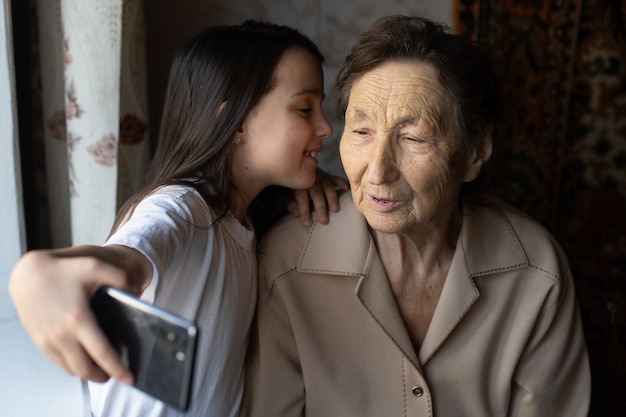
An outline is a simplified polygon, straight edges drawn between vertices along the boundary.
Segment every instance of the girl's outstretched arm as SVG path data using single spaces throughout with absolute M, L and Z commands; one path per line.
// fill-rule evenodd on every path
M 70 374 L 97 382 L 104 382 L 111 376 L 129 384 L 133 382 L 132 375 L 123 365 L 117 353 L 107 340 L 90 308 L 90 299 L 99 287 L 106 285 L 117 287 L 138 295 L 149 282 L 152 272 L 152 266 L 145 256 L 134 249 L 120 245 L 90 246 L 86 245 L 54 250 L 36 250 L 26 253 L 14 267 L 9 282 L 9 291 L 19 318 L 34 343 L 56 364 Z

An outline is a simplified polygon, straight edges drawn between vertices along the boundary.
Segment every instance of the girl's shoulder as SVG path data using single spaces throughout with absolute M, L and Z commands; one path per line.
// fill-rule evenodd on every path
M 137 206 L 136 210 L 142 212 L 149 211 L 147 212 L 161 213 L 168 217 L 179 217 L 188 220 L 197 225 L 207 225 L 211 223 L 214 214 L 203 197 L 197 189 L 190 185 L 174 184 L 176 185 L 165 185 L 156 189 L 146 196 Z

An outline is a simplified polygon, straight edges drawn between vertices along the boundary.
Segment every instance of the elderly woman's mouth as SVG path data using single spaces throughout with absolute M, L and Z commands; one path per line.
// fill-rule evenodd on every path
M 372 207 L 378 210 L 388 210 L 394 207 L 398 204 L 398 201 L 392 199 L 380 197 L 375 197 L 371 195 L 368 195 L 369 202 Z

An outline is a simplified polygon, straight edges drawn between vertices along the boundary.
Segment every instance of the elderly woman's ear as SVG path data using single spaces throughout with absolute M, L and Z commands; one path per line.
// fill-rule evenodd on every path
M 473 149 L 468 157 L 468 164 L 463 182 L 469 182 L 474 180 L 478 175 L 482 167 L 490 158 L 492 154 L 492 150 L 493 142 L 492 143 L 493 126 L 487 127 L 487 129 L 482 139 Z

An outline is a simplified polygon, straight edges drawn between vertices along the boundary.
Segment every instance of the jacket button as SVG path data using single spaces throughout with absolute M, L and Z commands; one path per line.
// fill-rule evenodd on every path
M 418 386 L 414 386 L 412 389 L 412 391 L 413 395 L 417 397 L 421 397 L 423 395 L 424 391 L 422 387 Z

